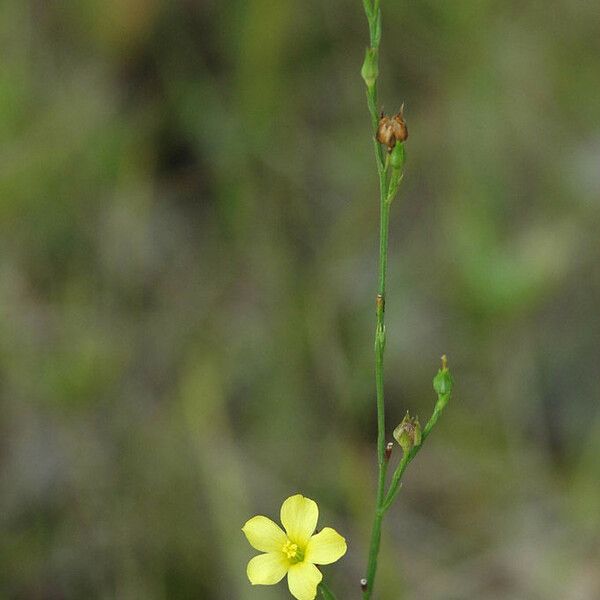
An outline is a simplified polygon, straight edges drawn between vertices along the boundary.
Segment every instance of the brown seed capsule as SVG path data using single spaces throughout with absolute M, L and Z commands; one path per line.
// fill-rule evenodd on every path
M 402 104 L 400 110 L 393 118 L 394 135 L 397 141 L 404 142 L 408 137 L 408 131 L 403 112 L 404 110 L 404 104 Z
M 396 143 L 396 139 L 394 133 L 393 121 L 382 113 L 379 122 L 376 137 L 377 141 L 382 144 L 387 146 L 389 150 L 393 149 Z
M 397 142 L 404 142 L 408 136 L 408 132 L 403 113 L 404 105 L 402 105 L 399 112 L 393 117 L 388 117 L 382 112 L 379 122 L 376 137 L 377 141 L 382 144 L 387 146 L 390 152 L 395 146 Z

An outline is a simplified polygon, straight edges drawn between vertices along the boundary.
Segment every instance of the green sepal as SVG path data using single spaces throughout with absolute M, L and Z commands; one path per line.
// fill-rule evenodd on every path
M 396 143 L 390 155 L 390 164 L 394 170 L 400 170 L 403 168 L 405 160 L 405 148 L 403 143 Z
M 419 417 L 411 418 L 408 411 L 401 423 L 394 429 L 393 436 L 401 447 L 405 455 L 415 447 L 420 446 L 422 441 L 422 436 L 421 427 L 418 418 Z

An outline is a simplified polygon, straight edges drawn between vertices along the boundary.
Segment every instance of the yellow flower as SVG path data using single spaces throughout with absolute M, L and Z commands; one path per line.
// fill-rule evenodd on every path
M 287 573 L 289 590 L 297 600 L 314 600 L 322 575 L 315 564 L 324 565 L 335 562 L 346 553 L 347 547 L 345 539 L 332 528 L 325 528 L 313 536 L 318 518 L 318 506 L 314 501 L 297 494 L 286 499 L 282 505 L 280 516 L 285 532 L 275 523 L 265 516 L 256 516 L 247 521 L 242 529 L 252 547 L 264 553 L 252 558 L 247 565 L 247 575 L 252 585 L 272 585 L 278 583 Z

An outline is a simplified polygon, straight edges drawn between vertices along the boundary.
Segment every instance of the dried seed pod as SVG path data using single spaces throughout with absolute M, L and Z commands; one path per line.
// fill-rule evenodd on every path
M 393 149 L 396 143 L 396 138 L 394 134 L 394 129 L 393 120 L 386 116 L 382 113 L 380 118 L 376 136 L 377 141 L 382 144 L 387 146 L 390 151 Z
M 379 122 L 376 137 L 378 142 L 388 147 L 388 151 L 392 151 L 397 142 L 404 142 L 408 137 L 408 131 L 403 113 L 404 106 L 403 104 L 399 111 L 394 117 L 388 117 L 382 112 Z
M 408 138 L 408 131 L 403 112 L 404 110 L 404 104 L 402 104 L 399 112 L 393 117 L 392 121 L 392 125 L 396 141 L 403 142 Z

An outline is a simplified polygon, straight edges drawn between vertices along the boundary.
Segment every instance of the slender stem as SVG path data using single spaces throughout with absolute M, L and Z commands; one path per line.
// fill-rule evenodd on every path
M 382 176 L 385 169 L 384 153 L 382 147 L 376 140 L 376 136 L 379 120 L 379 115 L 377 106 L 378 102 L 377 86 L 376 83 L 367 89 L 367 100 L 370 113 L 373 131 L 373 141 L 377 167 L 380 179 L 380 185 Z
M 401 479 L 407 467 L 419 451 L 447 403 L 451 393 L 451 378 L 448 372 L 445 355 L 442 359 L 442 368 L 434 380 L 434 387 L 438 393 L 438 400 L 433 413 L 422 433 L 421 443 L 404 454 L 396 468 L 386 494 L 386 481 L 389 453 L 386 457 L 384 387 L 384 357 L 386 337 L 385 314 L 390 207 L 403 178 L 403 155 L 398 161 L 398 154 L 392 155 L 392 162 L 377 139 L 379 123 L 377 81 L 378 74 L 379 48 L 381 36 L 381 17 L 380 0 L 362 0 L 369 25 L 370 41 L 362 71 L 367 87 L 367 100 L 373 131 L 373 142 L 379 179 L 380 199 L 379 269 L 376 320 L 375 345 L 375 365 L 377 424 L 377 453 L 379 469 L 375 512 L 369 550 L 366 578 L 367 582 L 363 594 L 363 600 L 370 600 L 373 592 L 381 539 L 382 523 L 385 514 L 393 503 L 401 487 Z M 438 377 L 443 378 L 436 383 Z
M 393 475 L 392 481 L 385 497 L 382 503 L 382 512 L 385 514 L 395 499 L 401 487 L 401 479 L 407 466 L 412 460 L 422 446 L 419 446 L 412 449 L 409 453 L 405 454 L 399 463 Z
M 381 179 L 380 222 L 379 282 L 377 300 L 377 319 L 375 339 L 375 351 L 376 355 L 375 368 L 378 431 L 377 444 L 377 449 L 379 472 L 375 514 L 372 532 L 367 570 L 367 588 L 363 594 L 363 598 L 367 599 L 371 597 L 372 584 L 375 577 L 381 537 L 381 529 L 383 514 L 381 510 L 384 499 L 387 468 L 388 462 L 385 455 L 385 445 L 384 373 L 385 329 L 385 298 L 386 284 L 390 205 L 387 201 L 387 184 L 384 173 Z
M 324 600 L 336 600 L 335 596 L 328 586 L 322 580 L 318 587 L 318 589 L 323 599 Z
M 375 341 L 375 366 L 377 421 L 378 432 L 377 436 L 378 478 L 375 513 L 372 531 L 366 577 L 367 587 L 363 594 L 364 600 L 368 600 L 371 596 L 377 568 L 377 561 L 380 547 L 383 512 L 381 508 L 384 501 L 387 469 L 388 462 L 385 455 L 384 365 L 385 339 L 385 304 L 390 204 L 388 197 L 387 159 L 381 146 L 375 139 L 379 121 L 378 106 L 377 80 L 367 87 L 367 101 L 371 119 L 375 156 L 379 178 L 380 198 L 379 268 Z M 371 48 L 377 62 L 381 30 L 381 21 L 379 0 L 363 0 L 369 25 Z

